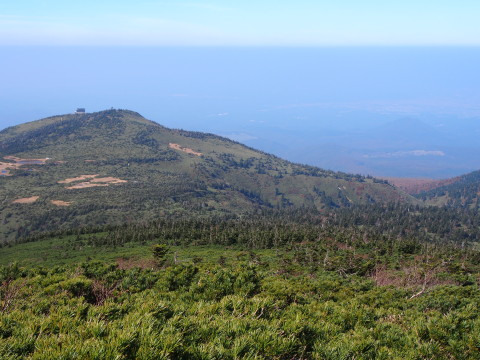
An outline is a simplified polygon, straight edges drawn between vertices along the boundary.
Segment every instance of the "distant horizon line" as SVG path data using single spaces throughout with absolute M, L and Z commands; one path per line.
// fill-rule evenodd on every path
M 173 48 L 244 48 L 252 48 L 256 49 L 269 48 L 309 49 L 348 48 L 480 48 L 480 44 L 407 44 L 403 45 L 399 44 L 370 44 L 362 45 L 358 44 L 316 45 L 193 45 L 153 45 L 155 44 L 147 45 L 143 44 L 139 45 L 135 44 L 0 44 L 0 47 L 23 48 L 45 47 L 58 48 L 70 48 L 74 47 L 79 48 Z

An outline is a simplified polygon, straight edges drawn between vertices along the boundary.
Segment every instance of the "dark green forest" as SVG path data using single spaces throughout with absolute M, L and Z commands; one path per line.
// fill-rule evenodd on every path
M 480 205 L 479 199 L 480 189 L 480 171 L 476 171 L 459 177 L 456 181 L 451 184 L 439 187 L 416 195 L 416 197 L 429 204 L 460 208 L 474 208 L 478 209 Z
M 311 208 L 303 208 L 279 210 L 259 210 L 254 213 L 238 215 L 233 214 L 193 216 L 175 214 L 165 215 L 153 221 L 142 220 L 118 225 L 87 226 L 63 229 L 26 236 L 2 245 L 7 246 L 59 236 L 76 236 L 80 239 L 83 234 L 90 234 L 92 239 L 90 245 L 106 245 L 119 246 L 132 242 L 137 243 L 158 239 L 163 243 L 178 245 L 238 245 L 250 248 L 270 248 L 274 246 L 283 246 L 292 242 L 315 241 L 319 231 L 326 228 L 347 230 L 354 229 L 358 232 L 364 232 L 378 237 L 385 236 L 394 239 L 413 239 L 417 241 L 441 244 L 456 244 L 473 248 L 480 240 L 480 215 L 477 210 L 461 208 L 435 207 L 423 207 L 396 203 L 384 205 L 369 205 L 319 211 Z

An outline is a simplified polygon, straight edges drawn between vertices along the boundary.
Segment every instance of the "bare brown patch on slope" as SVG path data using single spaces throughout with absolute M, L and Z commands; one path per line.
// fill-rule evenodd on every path
M 39 198 L 39 196 L 31 196 L 33 197 L 24 198 L 20 198 L 13 201 L 12 203 L 23 204 L 30 204 L 36 202 Z
M 395 270 L 389 269 L 384 266 L 378 266 L 371 275 L 372 280 L 374 280 L 377 286 L 390 286 L 411 290 L 412 294 L 411 298 L 417 297 L 426 291 L 439 285 L 454 285 L 458 283 L 450 279 L 445 279 L 441 277 L 441 273 L 446 270 L 441 266 L 432 266 L 427 270 L 422 266 L 418 264 L 405 264 L 401 269 Z
M 70 178 L 59 182 L 59 183 L 63 183 L 70 184 L 74 182 L 81 181 L 81 182 L 74 184 L 70 186 L 66 187 L 66 189 L 78 189 L 94 187 L 103 187 L 111 185 L 119 184 L 128 182 L 127 180 L 119 179 L 120 178 L 109 177 L 97 178 L 98 174 L 93 175 L 82 175 L 74 178 Z M 84 181 L 81 180 L 87 180 L 90 179 L 89 181 Z
M 93 174 L 95 175 L 81 175 L 77 177 L 73 178 L 68 178 L 64 180 L 60 181 L 58 181 L 58 183 L 67 184 L 74 182 L 90 179 L 99 176 L 98 174 Z
M 116 262 L 117 262 L 118 267 L 121 269 L 126 270 L 134 268 L 151 269 L 155 268 L 156 264 L 154 260 L 152 259 L 135 259 L 117 258 Z
M 178 144 L 173 143 L 169 143 L 169 147 L 173 149 L 177 150 L 190 154 L 197 156 L 203 156 L 203 154 L 199 152 L 197 152 L 189 148 L 183 147 Z
M 102 178 L 95 178 L 91 180 L 91 183 L 98 183 L 115 184 L 124 183 L 128 182 L 127 180 L 123 180 L 118 178 L 110 177 L 106 177 Z
M 94 187 L 104 186 L 108 186 L 108 184 L 97 183 L 85 182 L 81 182 L 65 188 L 66 189 L 80 189 Z
M 61 207 L 64 207 L 69 206 L 73 203 L 59 200 L 51 200 L 50 202 L 54 205 Z
M 32 165 L 44 165 L 49 158 L 39 159 L 23 159 L 18 157 L 12 156 L 5 156 L 4 159 L 14 162 L 0 162 L 0 176 L 12 176 L 10 170 L 18 169 L 23 166 Z

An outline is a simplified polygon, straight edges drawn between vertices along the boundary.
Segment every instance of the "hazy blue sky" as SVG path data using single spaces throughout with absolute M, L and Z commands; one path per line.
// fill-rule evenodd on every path
M 71 1 L 61 0 L 9 0 L 0 2 L 0 45 L 233 45 L 266 45 L 289 46 L 330 45 L 480 45 L 480 0 L 410 0 L 396 1 L 374 0 L 319 0 L 275 1 L 271 0 L 239 1 L 204 0 L 200 1 L 94 0 Z
M 91 112 L 113 107 L 131 109 L 166 126 L 221 134 L 294 160 L 346 171 L 387 174 L 378 162 L 402 156 L 390 169 L 397 169 L 396 175 L 423 176 L 450 176 L 479 168 L 480 105 L 480 0 L 408 0 L 398 1 L 362 0 L 230 1 L 208 0 L 163 1 L 145 0 L 0 0 L 0 128 L 57 114 L 71 113 L 77 107 L 84 107 Z M 431 126 L 417 143 L 407 142 L 394 147 L 391 142 L 381 145 L 385 136 L 380 127 L 406 117 Z M 360 140 L 370 133 L 379 135 L 368 140 L 369 149 L 344 147 L 352 141 L 343 134 L 360 130 Z M 412 165 L 410 157 L 402 169 L 400 161 L 412 154 L 446 154 L 433 157 L 440 172 L 434 173 L 429 159 Z M 415 124 L 406 133 L 417 131 Z

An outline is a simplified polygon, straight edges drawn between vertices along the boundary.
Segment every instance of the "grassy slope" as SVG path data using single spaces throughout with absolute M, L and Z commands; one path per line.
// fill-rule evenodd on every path
M 90 260 L 95 260 L 113 263 L 123 260 L 133 265 L 143 266 L 152 264 L 152 245 L 157 242 L 151 241 L 143 244 L 135 243 L 128 243 L 124 246 L 115 248 L 107 246 L 101 247 L 75 246 L 75 236 L 62 236 L 34 242 L 26 243 L 0 249 L 0 266 L 6 266 L 15 262 L 23 266 L 40 266 L 49 268 L 64 265 L 73 265 Z M 225 257 L 228 262 L 234 261 L 242 251 L 240 247 L 227 247 L 219 245 L 210 245 L 206 246 L 193 246 L 189 247 L 179 246 L 170 246 L 171 253 L 169 257 L 171 260 L 173 252 L 177 254 L 178 263 L 191 263 L 194 257 L 202 257 L 202 264 L 217 264 L 220 256 Z M 264 259 L 275 258 L 275 250 L 255 250 Z
M 14 155 L 21 158 L 50 158 L 46 165 L 31 165 L 12 171 L 13 177 L 0 177 L 0 214 L 4 220 L 0 227 L 0 232 L 6 240 L 24 234 L 33 229 L 45 229 L 154 219 L 165 214 L 237 214 L 263 207 L 306 206 L 320 208 L 374 202 L 402 201 L 413 202 L 417 201 L 389 185 L 374 180 L 291 163 L 215 135 L 167 129 L 130 111 L 112 110 L 91 114 L 58 116 L 9 128 L 0 133 L 0 156 Z M 124 184 L 82 189 L 68 190 L 58 181 L 86 174 L 114 177 L 129 181 Z M 203 153 L 201 157 L 169 148 L 170 142 Z M 13 199 L 41 196 L 35 204 L 12 204 Z M 59 200 L 73 203 L 68 208 L 51 205 L 50 200 Z

